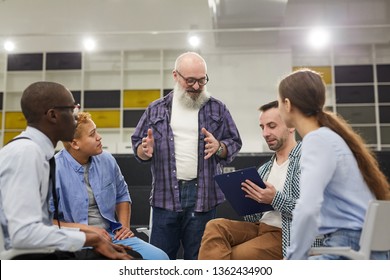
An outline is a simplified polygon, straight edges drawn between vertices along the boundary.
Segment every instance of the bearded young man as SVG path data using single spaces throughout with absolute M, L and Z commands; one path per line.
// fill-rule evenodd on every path
M 222 102 L 210 96 L 207 90 L 206 85 L 209 80 L 206 62 L 199 54 L 192 52 L 187 52 L 177 58 L 173 72 L 175 83 L 174 90 L 164 97 L 151 103 L 141 118 L 131 138 L 134 152 L 138 161 L 143 162 L 150 162 L 153 179 L 150 203 L 153 209 L 151 243 L 165 251 L 171 259 L 176 259 L 178 250 L 182 243 L 184 254 L 183 259 L 197 259 L 201 240 L 206 223 L 215 217 L 216 206 L 224 201 L 224 195 L 214 181 L 214 175 L 222 173 L 222 167 L 231 162 L 238 153 L 242 145 L 240 135 L 229 111 Z
M 299 183 L 301 170 L 300 166 L 301 150 L 301 142 L 295 141 L 295 128 L 288 128 L 281 118 L 278 107 L 278 100 L 260 106 L 259 125 L 262 131 L 262 135 L 270 150 L 275 152 L 273 156 L 258 169 L 259 174 L 263 179 L 266 186 L 264 189 L 249 180 L 242 183 L 243 190 L 247 193 L 247 197 L 261 203 L 272 205 L 275 210 L 244 216 L 245 221 L 239 221 L 220 218 L 210 221 L 207 225 L 203 236 L 198 259 L 205 260 L 276 260 L 286 257 L 286 250 L 290 243 L 290 228 L 293 217 L 292 213 L 300 193 Z M 322 246 L 322 240 L 319 236 L 312 246 Z
M 271 159 L 262 165 L 258 171 L 267 186 L 263 189 L 249 181 L 245 182 L 243 187 L 251 199 L 263 203 L 272 205 L 274 210 L 243 217 L 247 221 L 239 221 L 220 218 L 210 221 L 206 226 L 199 253 L 199 259 L 232 260 L 256 259 L 263 260 L 282 259 L 290 240 L 290 226 L 292 219 L 292 212 L 299 194 L 299 189 L 301 144 L 295 140 L 295 129 L 287 127 L 280 117 L 277 100 L 260 106 L 259 124 L 264 139 L 270 150 L 275 151 Z

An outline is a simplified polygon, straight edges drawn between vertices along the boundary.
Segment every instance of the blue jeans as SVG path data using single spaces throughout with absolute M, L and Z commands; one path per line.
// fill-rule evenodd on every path
M 127 239 L 119 240 L 115 240 L 113 234 L 109 232 L 110 235 L 114 244 L 120 244 L 124 245 L 129 246 L 135 251 L 141 254 L 144 260 L 167 260 L 169 259 L 166 253 L 162 250 L 148 243 L 137 237 L 125 238 Z
M 342 229 L 330 234 L 325 235 L 323 242 L 323 246 L 328 247 L 341 247 L 345 246 L 350 247 L 354 250 L 358 251 L 360 248 L 359 243 L 361 231 Z M 309 259 L 314 260 L 343 260 L 348 259 L 342 256 L 332 255 L 316 255 L 314 256 L 310 256 Z M 370 259 L 375 260 L 385 260 L 389 259 L 389 252 L 372 252 L 370 258 Z
M 201 241 L 205 227 L 208 221 L 214 218 L 216 212 L 215 208 L 207 212 L 195 212 L 194 210 L 197 194 L 197 185 L 196 180 L 186 182 L 182 182 L 180 185 L 180 193 L 181 203 L 183 210 L 182 212 L 176 212 L 160 208 L 153 207 L 153 222 L 150 242 L 155 246 L 162 249 L 168 254 L 169 258 L 173 260 L 177 258 L 177 254 L 181 243 L 183 247 L 183 259 L 195 260 L 197 259 Z

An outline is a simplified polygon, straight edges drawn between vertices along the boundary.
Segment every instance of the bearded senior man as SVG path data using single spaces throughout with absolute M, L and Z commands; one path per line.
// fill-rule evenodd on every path
M 174 90 L 164 97 L 151 103 L 142 116 L 131 138 L 133 149 L 138 161 L 151 163 L 151 172 L 153 177 L 150 203 L 153 209 L 151 243 L 165 251 L 171 259 L 176 259 L 178 250 L 181 243 L 183 247 L 183 259 L 197 259 L 200 245 L 205 226 L 208 221 L 215 218 L 216 206 L 224 201 L 224 195 L 215 183 L 213 176 L 222 172 L 222 167 L 231 162 L 241 149 L 242 143 L 238 130 L 227 107 L 220 101 L 212 97 L 205 86 L 209 80 L 206 62 L 198 53 L 188 52 L 180 55 L 176 60 L 173 75 L 175 82 Z

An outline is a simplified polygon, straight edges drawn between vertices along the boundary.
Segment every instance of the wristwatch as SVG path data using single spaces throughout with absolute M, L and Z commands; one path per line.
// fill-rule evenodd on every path
M 216 154 L 219 158 L 222 154 L 224 149 L 222 144 L 221 143 L 220 141 L 219 143 L 219 147 L 216 153 Z

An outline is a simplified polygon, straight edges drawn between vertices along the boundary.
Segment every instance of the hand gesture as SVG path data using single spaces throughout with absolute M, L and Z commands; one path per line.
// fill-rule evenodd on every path
M 214 154 L 216 153 L 218 149 L 220 144 L 218 140 L 216 140 L 214 136 L 204 128 L 202 128 L 201 131 L 205 136 L 204 140 L 205 142 L 205 149 L 204 151 L 205 155 L 204 159 L 208 159 L 209 158 Z
M 147 132 L 147 136 L 142 139 L 142 141 L 141 145 L 143 153 L 147 158 L 151 158 L 153 156 L 154 140 L 152 129 L 149 128 Z

